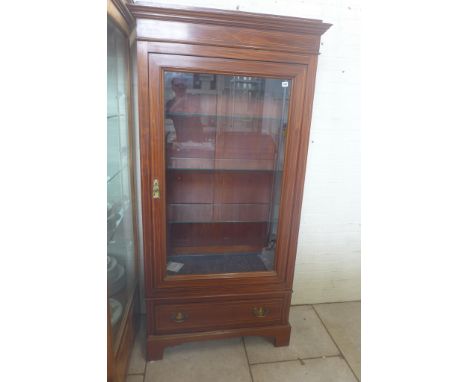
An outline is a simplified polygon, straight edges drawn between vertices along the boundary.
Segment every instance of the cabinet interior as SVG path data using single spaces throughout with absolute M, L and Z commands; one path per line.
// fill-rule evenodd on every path
M 168 270 L 168 274 L 195 274 L 263 271 L 273 270 L 282 174 L 284 161 L 284 147 L 286 136 L 290 80 L 273 78 L 203 73 L 171 72 L 164 72 L 165 131 L 165 148 L 167 197 L 166 201 L 168 262 L 183 264 L 182 269 L 175 271 Z

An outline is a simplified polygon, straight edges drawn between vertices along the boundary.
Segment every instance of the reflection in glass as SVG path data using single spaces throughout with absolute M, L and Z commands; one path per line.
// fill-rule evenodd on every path
M 169 275 L 245 272 L 274 270 L 278 217 L 284 156 L 284 149 L 291 81 L 283 79 L 199 73 L 186 73 L 165 71 L 164 76 L 165 114 L 167 246 L 167 270 Z

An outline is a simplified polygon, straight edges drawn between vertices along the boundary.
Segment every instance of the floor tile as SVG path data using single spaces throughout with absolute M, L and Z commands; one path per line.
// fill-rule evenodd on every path
M 317 315 L 311 306 L 297 306 L 291 308 L 289 319 L 292 329 L 290 343 L 288 347 L 274 347 L 272 343 L 266 339 L 261 337 L 245 337 L 245 341 L 248 357 L 250 363 L 270 362 L 290 360 L 301 358 L 309 358 L 323 356 L 338 355 L 339 351 L 334 344 Z
M 128 375 L 126 379 L 126 382 L 144 382 L 144 375 L 142 374 L 140 375 Z
M 298 361 L 293 361 L 273 363 L 253 365 L 251 367 L 254 382 L 337 382 L 356 382 L 356 378 L 342 357 L 331 357 L 329 358 L 323 358 Z
M 192 382 L 196 381 L 211 382 L 251 382 L 251 378 L 245 353 L 241 338 L 235 338 L 224 340 L 194 342 L 166 348 L 163 360 L 147 362 L 145 382 Z
M 361 334 L 361 316 L 360 312 L 361 306 L 361 302 L 345 302 L 341 303 L 320 304 L 314 306 L 316 310 L 323 322 L 356 375 L 360 378 L 361 361 L 361 344 L 360 340 Z
M 140 374 L 144 373 L 145 369 L 146 359 L 146 343 L 145 339 L 146 333 L 146 316 L 140 316 L 140 327 L 135 339 L 135 341 L 131 356 L 129 362 L 128 370 L 127 374 Z

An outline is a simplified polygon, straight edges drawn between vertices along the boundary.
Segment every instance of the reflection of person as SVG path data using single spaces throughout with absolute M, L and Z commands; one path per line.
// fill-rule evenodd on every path
M 176 132 L 176 140 L 179 142 L 188 141 L 199 142 L 204 141 L 203 130 L 199 114 L 200 112 L 200 107 L 198 97 L 194 97 L 193 95 L 187 94 L 187 81 L 182 77 L 174 77 L 171 81 L 171 87 L 175 97 L 167 101 L 165 111 L 166 109 L 166 118 L 172 119 Z
M 174 77 L 171 81 L 171 87 L 175 95 L 175 96 L 172 100 L 168 101 L 168 105 L 170 102 L 174 103 L 174 102 L 183 100 L 185 96 L 187 91 L 187 87 L 186 82 L 183 78 L 178 77 Z

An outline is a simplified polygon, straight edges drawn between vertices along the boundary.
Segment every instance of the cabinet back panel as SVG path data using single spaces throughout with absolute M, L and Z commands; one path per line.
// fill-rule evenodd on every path
M 266 245 L 268 224 L 266 222 L 256 223 L 244 223 L 199 223 L 173 224 L 169 225 L 169 243 L 173 250 L 170 252 L 179 253 L 187 253 L 187 249 L 193 253 L 203 253 L 213 251 L 217 252 L 221 246 L 230 252 L 239 252 L 240 245 L 246 248 L 241 252 L 250 251 L 254 248 L 260 249 Z

